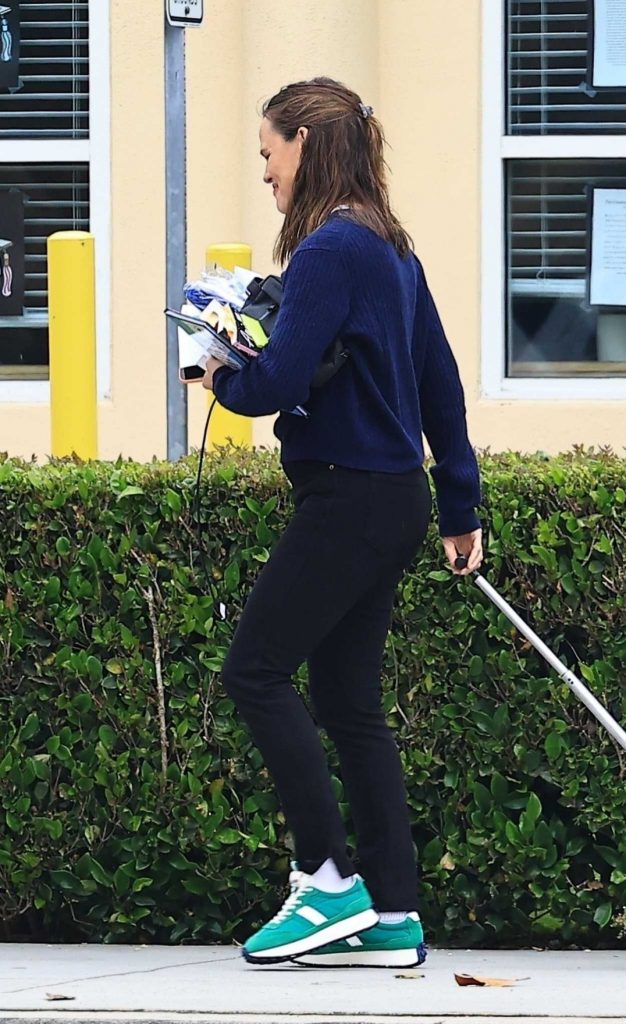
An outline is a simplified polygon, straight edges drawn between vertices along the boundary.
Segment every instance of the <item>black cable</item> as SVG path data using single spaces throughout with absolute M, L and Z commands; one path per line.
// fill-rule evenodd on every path
M 201 477 L 210 418 L 218 398 L 214 397 L 209 409 L 204 427 L 200 450 L 195 492 L 195 506 L 196 526 L 198 542 L 198 550 L 208 586 L 213 598 L 214 604 L 220 617 L 225 619 L 225 607 L 211 577 L 207 564 L 203 538 L 203 523 L 201 515 Z
M 202 550 L 202 524 L 200 516 L 200 492 L 201 476 L 203 465 L 206 443 L 211 415 L 218 399 L 214 396 L 213 400 L 209 408 L 205 424 L 201 443 L 199 461 L 196 482 L 196 495 L 195 499 L 196 513 L 196 525 L 198 536 L 198 545 L 200 550 Z

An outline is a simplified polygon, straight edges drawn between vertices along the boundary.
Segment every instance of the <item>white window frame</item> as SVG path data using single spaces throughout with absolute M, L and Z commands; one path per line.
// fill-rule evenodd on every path
M 96 321 L 98 399 L 110 398 L 111 388 L 110 295 L 111 208 L 110 139 L 110 0 L 91 0 L 89 7 L 89 140 L 59 139 L 5 139 L 0 141 L 0 163 L 87 163 L 89 167 L 90 230 L 95 237 L 96 261 Z M 50 381 L 18 381 L 0 381 L 0 402 L 50 404 Z
M 594 135 L 506 136 L 505 129 L 506 67 L 505 62 L 506 28 L 504 0 L 482 0 L 482 193 L 481 208 L 481 396 L 488 399 L 626 400 L 626 379 L 565 377 L 555 378 L 506 378 L 506 278 L 505 161 L 512 159 L 557 158 L 626 159 L 626 135 Z

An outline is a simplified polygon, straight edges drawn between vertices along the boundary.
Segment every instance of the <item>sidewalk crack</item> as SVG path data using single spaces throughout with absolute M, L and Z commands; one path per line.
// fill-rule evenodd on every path
M 53 981 L 38 985 L 29 986 L 12 990 L 5 990 L 2 994 L 7 995 L 33 991 L 39 988 L 74 984 L 92 980 L 101 980 L 109 978 L 122 977 L 138 974 L 148 974 L 170 969 L 177 969 L 181 967 L 222 963 L 238 958 L 236 953 L 232 955 L 208 960 L 192 961 L 175 964 L 166 964 L 158 967 L 110 973 L 58 981 Z

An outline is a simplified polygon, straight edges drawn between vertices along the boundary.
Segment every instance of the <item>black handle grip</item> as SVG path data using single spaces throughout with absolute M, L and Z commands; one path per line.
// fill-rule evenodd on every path
M 454 562 L 455 568 L 459 569 L 463 569 L 467 567 L 468 563 L 468 558 L 462 554 L 458 554 Z

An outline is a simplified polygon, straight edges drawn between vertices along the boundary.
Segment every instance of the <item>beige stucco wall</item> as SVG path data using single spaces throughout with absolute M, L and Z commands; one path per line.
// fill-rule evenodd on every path
M 465 385 L 471 438 L 478 447 L 559 450 L 574 443 L 623 445 L 626 411 L 624 402 L 488 401 L 480 397 L 480 286 L 481 0 L 214 0 L 206 5 L 203 27 L 187 31 L 189 275 L 201 269 L 207 243 L 245 240 L 253 246 L 255 268 L 270 273 L 272 246 L 281 221 L 268 188 L 262 184 L 263 163 L 258 153 L 258 111 L 263 101 L 286 82 L 323 73 L 343 79 L 373 105 L 385 128 L 390 145 L 391 189 L 394 206 L 413 236 L 458 360 Z M 143 460 L 166 452 L 164 327 L 165 249 L 163 94 L 163 28 L 153 0 L 111 0 L 111 157 L 112 225 L 111 274 L 112 396 L 100 406 L 100 455 L 106 459 L 123 453 Z M 0 403 L 0 448 L 16 454 L 45 456 L 49 449 L 49 414 L 46 406 L 22 406 Z M 192 446 L 199 443 L 208 398 L 199 386 L 189 388 L 189 435 Z M 254 443 L 272 445 L 271 417 L 254 420 Z

